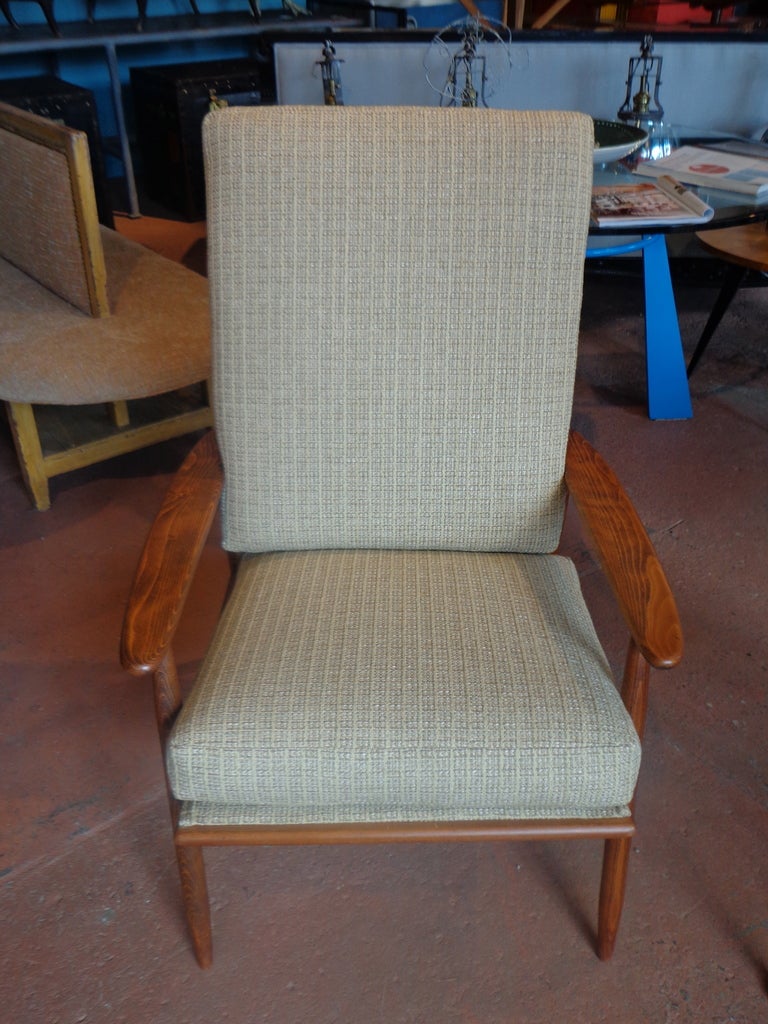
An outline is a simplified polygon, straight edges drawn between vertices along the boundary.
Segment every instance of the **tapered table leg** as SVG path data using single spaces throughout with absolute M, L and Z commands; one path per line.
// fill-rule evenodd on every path
M 704 353 L 715 331 L 736 293 L 747 271 L 745 267 L 734 265 L 730 265 L 726 273 L 723 286 L 716 300 L 711 313 L 687 368 L 687 374 L 689 379 Z
M 685 363 L 665 239 L 662 234 L 647 237 L 643 251 L 644 271 L 646 347 L 648 408 L 650 419 L 688 419 L 693 415 Z

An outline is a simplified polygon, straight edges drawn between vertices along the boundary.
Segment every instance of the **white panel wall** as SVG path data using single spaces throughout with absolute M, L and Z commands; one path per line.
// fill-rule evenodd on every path
M 673 124 L 733 131 L 748 135 L 768 122 L 768 43 L 732 41 L 656 42 L 655 53 L 663 57 L 661 99 L 667 120 Z M 629 57 L 639 54 L 639 42 L 610 39 L 547 40 L 545 33 L 533 40 L 520 39 L 511 44 L 511 68 L 489 101 L 488 106 L 524 109 L 573 109 L 612 120 L 623 101 Z M 425 80 L 424 63 L 428 45 L 423 42 L 347 42 L 334 40 L 338 57 L 344 61 L 341 70 L 345 104 L 437 105 L 439 98 Z M 289 104 L 322 104 L 322 84 L 315 62 L 321 58 L 321 44 L 281 42 L 275 45 L 278 102 Z

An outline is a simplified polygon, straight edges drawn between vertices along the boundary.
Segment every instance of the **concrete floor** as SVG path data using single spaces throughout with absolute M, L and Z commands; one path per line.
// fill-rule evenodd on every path
M 222 850 L 208 854 L 216 963 L 205 973 L 193 961 L 182 918 L 149 687 L 123 674 L 117 660 L 121 616 L 135 562 L 170 475 L 191 443 L 186 438 L 60 478 L 52 484 L 53 508 L 45 513 L 31 512 L 5 426 L 0 429 L 0 521 L 2 725 L 2 903 L 0 1019 L 18 1024 L 118 1022 L 129 1024 L 297 1024 L 429 1022 L 640 1024 L 768 1021 L 768 892 L 766 570 L 768 511 L 768 289 L 743 290 L 693 380 L 694 420 L 650 423 L 645 414 L 640 290 L 637 281 L 588 281 L 573 422 L 608 456 L 632 495 L 655 541 L 678 599 L 688 642 L 685 660 L 675 672 L 655 677 L 638 803 L 639 828 L 615 959 L 602 964 L 592 951 L 601 846 L 597 843 Z M 223 592 L 228 565 L 214 538 L 204 556 L 177 646 L 183 678 L 191 680 Z M 604 585 L 568 520 L 565 546 L 577 559 L 610 661 L 620 672 L 625 639 Z M 712 288 L 678 289 L 684 338 L 691 349 L 715 294 Z

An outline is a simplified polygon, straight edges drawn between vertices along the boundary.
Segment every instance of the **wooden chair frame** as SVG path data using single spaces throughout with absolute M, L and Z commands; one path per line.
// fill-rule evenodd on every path
M 86 278 L 90 305 L 90 314 L 95 317 L 108 316 L 110 312 L 106 284 L 106 268 L 104 263 L 97 209 L 91 169 L 87 135 L 83 132 L 64 128 L 56 122 L 40 117 L 33 117 L 6 104 L 0 104 L 0 130 L 11 132 L 29 141 L 65 156 L 70 180 L 72 200 L 82 247 L 83 269 Z
M 213 961 L 210 916 L 202 851 L 206 846 L 361 843 L 598 838 L 605 840 L 598 918 L 597 953 L 604 960 L 612 955 L 622 910 L 631 840 L 636 831 L 634 818 L 516 821 L 478 821 L 270 826 L 180 826 L 179 805 L 168 787 L 176 852 L 188 925 L 198 963 L 204 968 Z M 134 675 L 152 674 L 157 723 L 163 751 L 182 702 L 171 646 L 193 576 L 217 510 L 222 487 L 222 467 L 213 433 L 206 435 L 191 452 L 171 486 L 143 549 L 128 604 L 122 636 L 121 661 Z M 651 542 L 621 484 L 605 462 L 580 434 L 570 433 L 565 472 L 567 488 L 596 551 L 630 634 L 621 695 L 641 739 L 645 725 L 650 667 L 671 668 L 682 657 L 682 634 L 675 602 Z
M 44 453 L 32 403 L 7 401 L 6 405 L 9 422 L 23 477 L 36 509 L 42 511 L 50 508 L 49 478 L 172 438 L 212 426 L 212 417 L 206 394 L 206 405 L 141 426 L 131 427 L 127 400 L 108 402 L 112 430 L 104 436 L 58 452 Z M 0 130 L 12 132 L 36 144 L 62 154 L 66 160 L 70 183 L 72 201 L 81 244 L 82 266 L 86 283 L 91 317 L 97 318 L 110 316 L 106 270 L 87 139 L 84 132 L 67 129 L 56 123 L 0 104 Z

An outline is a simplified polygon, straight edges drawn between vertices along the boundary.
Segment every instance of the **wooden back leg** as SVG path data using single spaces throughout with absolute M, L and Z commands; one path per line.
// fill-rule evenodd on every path
M 24 480 L 36 509 L 41 511 L 50 509 L 50 497 L 48 479 L 45 467 L 43 454 L 32 404 L 8 402 L 6 404 L 13 438 Z

